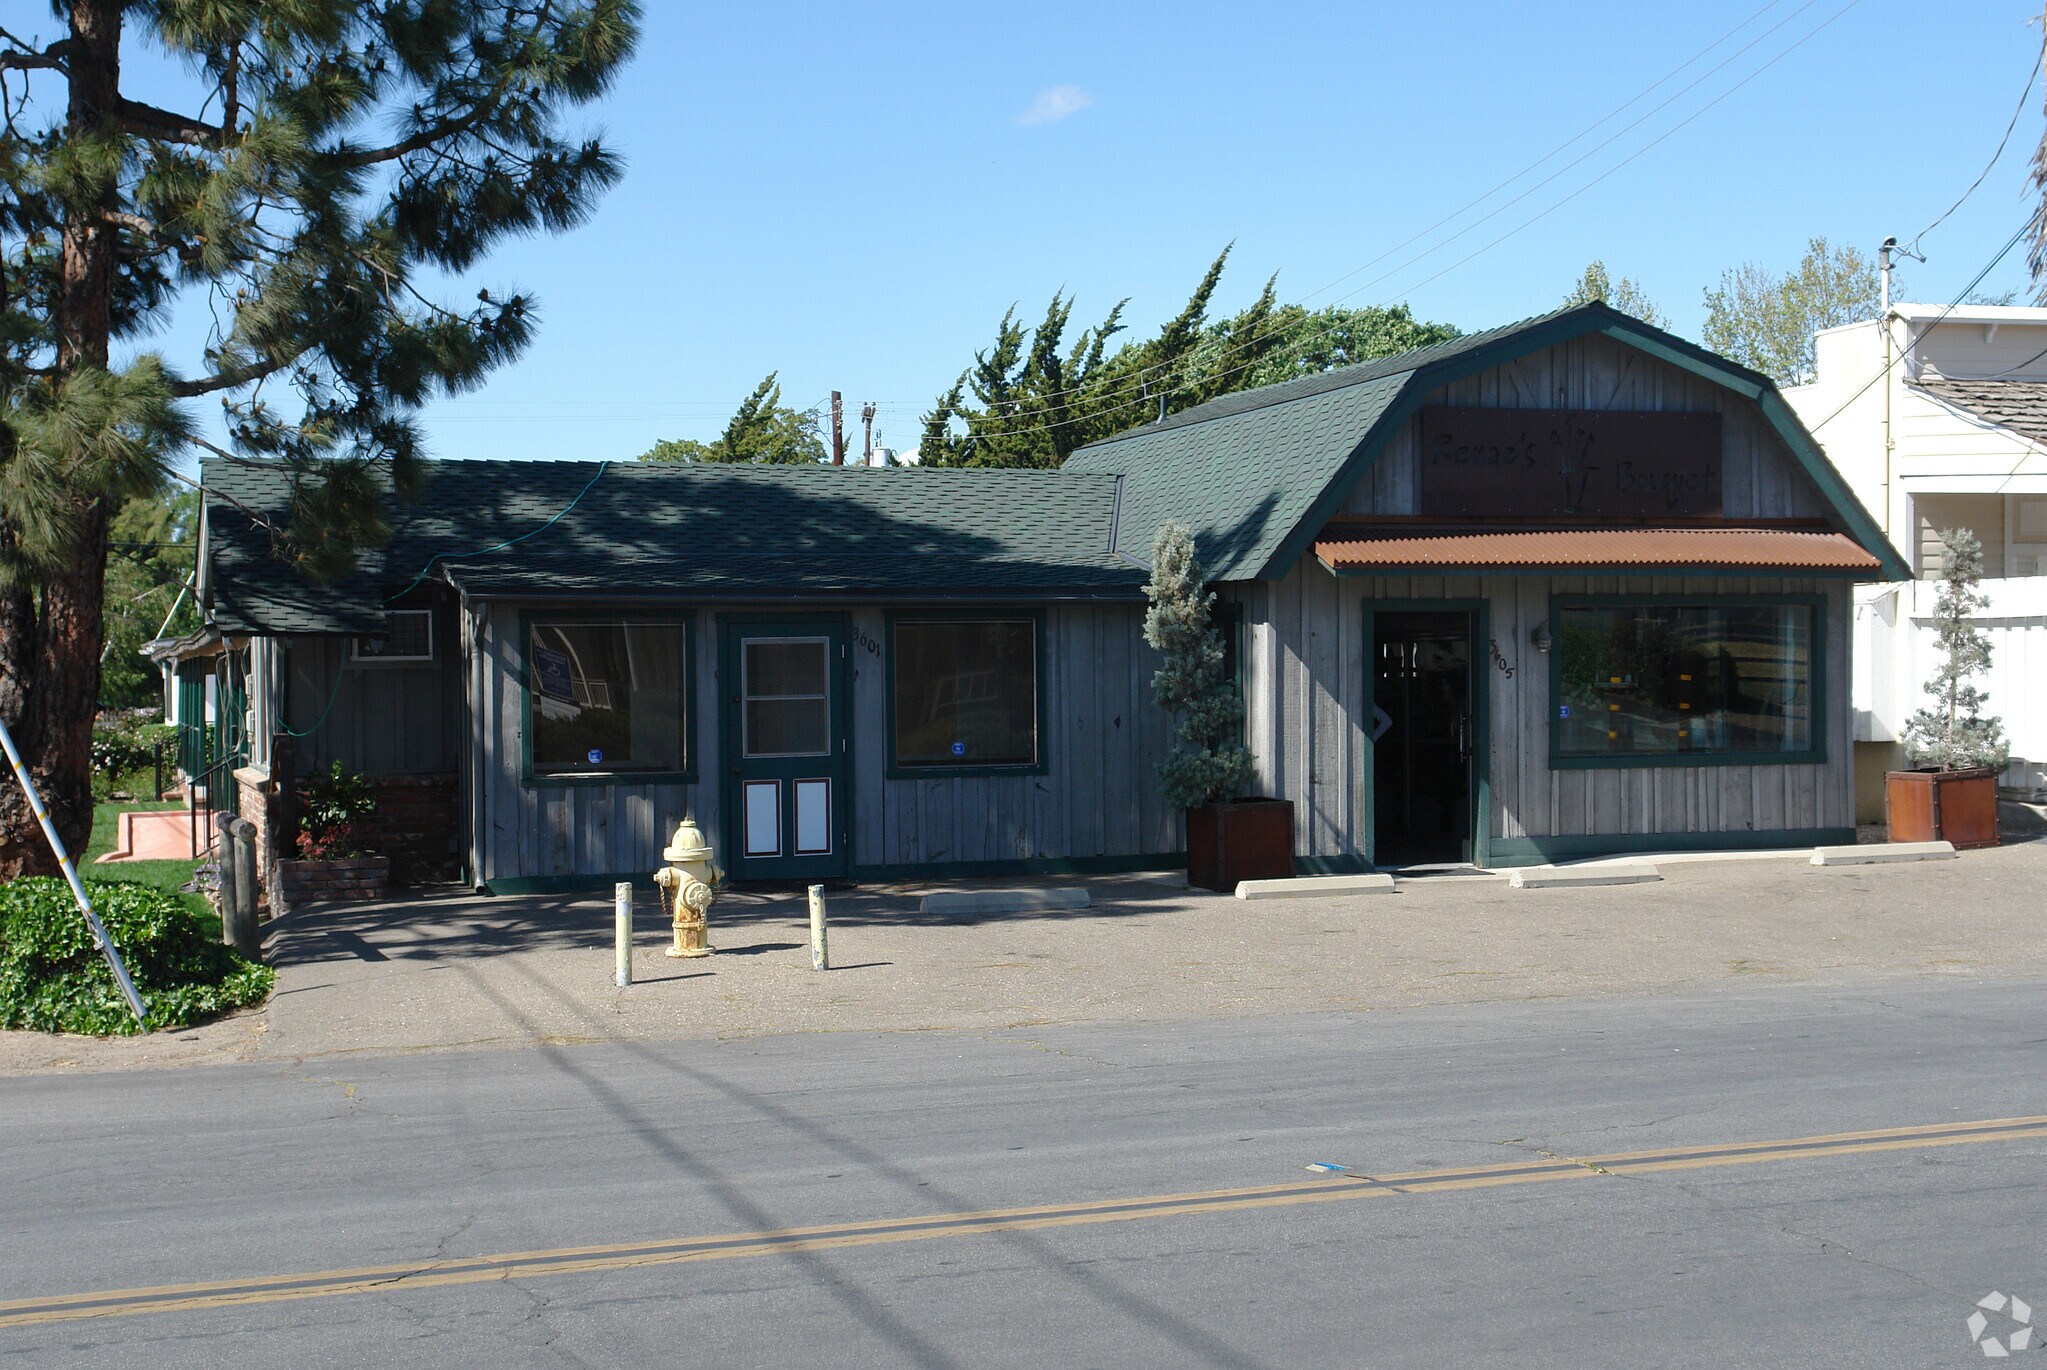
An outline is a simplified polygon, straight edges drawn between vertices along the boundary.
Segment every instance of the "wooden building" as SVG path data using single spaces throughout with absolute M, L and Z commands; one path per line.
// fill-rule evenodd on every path
M 285 736 L 296 771 L 331 763 L 447 793 L 447 853 L 471 881 L 498 891 L 587 885 L 651 871 L 676 820 L 695 815 L 735 878 L 870 878 L 1167 867 L 1181 859 L 1183 820 L 1160 803 L 1153 767 L 1171 751 L 1173 722 L 1151 703 L 1142 593 L 1153 536 L 1169 520 L 1192 529 L 1233 646 L 1260 791 L 1295 801 L 1297 866 L 1304 871 L 1434 862 L 1512 865 L 1596 852 L 1849 841 L 1848 585 L 1896 573 L 1894 553 L 1763 377 L 1595 304 L 1390 359 L 1219 399 L 1083 450 L 1058 471 L 788 468 L 537 462 L 438 463 L 417 502 L 393 506 L 393 537 L 346 580 L 314 586 L 277 568 L 263 526 L 289 504 L 286 474 L 257 464 L 207 463 L 202 596 L 247 680 L 255 777 Z

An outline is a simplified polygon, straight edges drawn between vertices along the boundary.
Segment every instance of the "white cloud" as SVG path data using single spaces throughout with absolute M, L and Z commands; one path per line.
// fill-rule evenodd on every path
M 1038 94 L 1030 106 L 1017 117 L 1016 123 L 1028 126 L 1062 121 L 1091 104 L 1092 98 L 1080 87 L 1072 85 L 1059 85 L 1047 89 Z

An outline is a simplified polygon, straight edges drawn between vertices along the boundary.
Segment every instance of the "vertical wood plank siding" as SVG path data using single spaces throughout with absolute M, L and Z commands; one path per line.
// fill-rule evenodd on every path
M 1045 658 L 1038 666 L 1044 701 L 1046 774 L 891 779 L 887 777 L 886 611 L 875 605 L 851 609 L 852 828 L 854 868 L 949 863 L 1131 857 L 1175 853 L 1184 845 L 1181 819 L 1158 798 L 1154 767 L 1171 751 L 1172 726 L 1149 693 L 1158 655 L 1143 643 L 1141 605 L 1058 605 L 1045 608 Z M 652 872 L 677 820 L 693 815 L 722 852 L 736 840 L 720 814 L 719 616 L 710 610 L 677 611 L 694 625 L 697 715 L 690 724 L 698 778 L 695 784 L 528 786 L 521 777 L 524 664 L 517 605 L 496 605 L 479 615 L 475 667 L 467 676 L 475 708 L 478 744 L 471 753 L 480 820 L 475 864 L 486 881 Z
M 327 769 L 335 760 L 370 776 L 454 771 L 460 765 L 463 704 L 460 633 L 453 608 L 436 608 L 434 622 L 434 661 L 413 664 L 350 660 L 351 639 L 337 636 L 296 636 L 283 639 L 284 724 L 305 735 L 294 740 L 296 768 L 300 774 Z
M 1603 409 L 1673 412 L 1717 412 L 1723 415 L 1723 500 L 1727 517 L 1818 517 L 1829 512 L 1823 497 L 1783 448 L 1754 403 L 1679 368 L 1595 334 L 1540 352 L 1431 392 L 1425 403 L 1481 407 Z M 1346 513 L 1399 515 L 1418 513 L 1418 418 L 1393 437 L 1365 478 L 1359 480 L 1343 505 Z
M 1482 599 L 1489 605 L 1492 642 L 1475 643 L 1474 668 L 1487 673 L 1490 699 L 1490 833 L 1500 838 L 1762 831 L 1846 827 L 1853 824 L 1852 720 L 1846 694 L 1851 608 L 1846 582 L 1805 578 L 1499 577 L 1335 577 L 1310 557 L 1270 590 L 1281 719 L 1250 734 L 1261 774 L 1276 777 L 1270 793 L 1295 801 L 1297 855 L 1342 858 L 1363 853 L 1372 814 L 1363 786 L 1363 720 L 1369 718 L 1369 645 L 1361 641 L 1367 603 L 1387 600 Z M 1547 619 L 1554 594 L 1817 594 L 1825 597 L 1825 707 L 1826 763 L 1551 770 L 1549 764 L 1549 659 L 1528 642 L 1533 627 Z M 1247 692 L 1263 705 L 1262 669 L 1247 682 Z M 1514 673 L 1510 680 L 1492 658 L 1493 644 Z M 1273 735 L 1282 739 L 1277 756 L 1261 753 Z

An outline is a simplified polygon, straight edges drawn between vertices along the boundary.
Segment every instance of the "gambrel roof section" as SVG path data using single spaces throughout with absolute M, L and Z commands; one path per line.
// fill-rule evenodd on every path
M 1581 336 L 1601 333 L 1754 401 L 1833 511 L 1841 527 L 1898 579 L 1910 573 L 1768 378 L 1598 302 L 1561 310 L 1401 355 L 1220 398 L 1084 448 L 1066 463 L 1067 472 L 1115 474 L 1122 481 L 1115 535 L 1118 554 L 1145 559 L 1158 528 L 1173 520 L 1193 530 L 1204 566 L 1213 581 L 1276 579 L 1286 574 L 1427 395 L 1444 385 Z

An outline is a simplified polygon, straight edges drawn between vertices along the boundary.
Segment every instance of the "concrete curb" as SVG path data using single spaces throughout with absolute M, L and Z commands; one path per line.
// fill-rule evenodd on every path
M 1663 879 L 1656 866 L 1641 862 L 1562 868 L 1547 866 L 1517 869 L 1509 877 L 1509 887 L 1536 889 L 1594 887 L 1659 882 Z
M 1819 847 L 1814 849 L 1809 863 L 1816 866 L 1854 865 L 1956 859 L 1956 849 L 1947 841 L 1912 843 L 1891 843 L 1850 846 Z
M 924 896 L 920 903 L 920 912 L 939 914 L 986 914 L 1085 909 L 1091 906 L 1089 892 L 1083 888 L 1059 888 L 1043 890 L 983 890 L 936 893 Z
M 1396 888 L 1393 876 L 1382 873 L 1352 875 L 1318 876 L 1240 881 L 1235 891 L 1236 898 L 1248 900 L 1264 899 L 1336 897 L 1351 895 L 1394 893 Z

